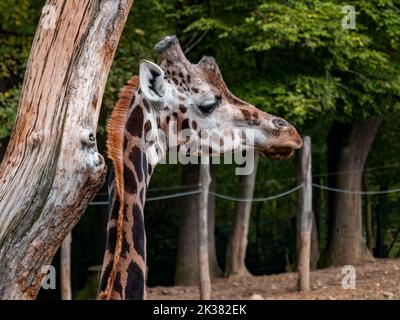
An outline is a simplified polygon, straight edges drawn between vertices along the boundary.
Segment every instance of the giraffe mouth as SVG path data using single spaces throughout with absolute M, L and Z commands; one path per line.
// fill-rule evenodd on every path
M 288 147 L 269 147 L 263 150 L 263 154 L 267 157 L 273 160 L 285 160 L 290 158 L 294 153 L 294 149 L 290 147 L 286 146 Z

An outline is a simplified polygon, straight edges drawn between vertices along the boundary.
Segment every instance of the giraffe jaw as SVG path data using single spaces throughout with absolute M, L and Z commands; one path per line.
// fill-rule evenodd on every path
M 285 160 L 291 158 L 294 154 L 296 149 L 299 149 L 303 147 L 303 140 L 293 127 L 289 136 L 289 139 L 285 139 L 285 143 L 272 144 L 272 145 L 263 148 L 261 152 L 267 157 L 274 160 Z
M 269 147 L 265 149 L 264 149 L 262 153 L 267 157 L 273 160 L 284 160 L 288 159 L 293 156 L 294 152 L 294 149 L 288 146 L 286 147 Z

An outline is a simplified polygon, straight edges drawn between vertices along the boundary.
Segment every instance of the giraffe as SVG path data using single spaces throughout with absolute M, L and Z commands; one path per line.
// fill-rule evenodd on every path
M 120 92 L 119 100 L 114 109 L 108 125 L 108 138 L 107 142 L 108 154 L 113 163 L 113 172 L 110 176 L 109 185 L 109 196 L 110 202 L 107 243 L 98 297 L 105 300 L 114 299 L 146 299 L 146 240 L 143 215 L 147 190 L 154 168 L 167 151 L 168 147 L 157 133 L 152 133 L 155 129 L 168 137 L 170 123 L 176 123 L 173 133 L 178 134 L 185 129 L 198 131 L 204 128 L 218 128 L 222 129 L 251 128 L 255 131 L 253 144 L 246 147 L 262 153 L 272 159 L 287 159 L 293 154 L 294 150 L 302 147 L 302 140 L 294 127 L 283 119 L 266 113 L 233 95 L 226 86 L 218 66 L 214 58 L 205 56 L 196 64 L 189 62 L 183 52 L 176 36 L 167 36 L 154 47 L 160 58 L 160 65 L 146 60 L 140 62 L 139 75 L 131 78 Z M 186 142 L 178 139 L 178 148 Z

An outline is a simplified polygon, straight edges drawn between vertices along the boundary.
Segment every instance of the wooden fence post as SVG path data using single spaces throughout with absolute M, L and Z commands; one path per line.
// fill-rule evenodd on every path
M 209 187 L 211 181 L 210 172 L 209 158 L 203 158 L 200 167 L 200 174 L 201 192 L 199 198 L 198 229 L 198 252 L 199 268 L 200 300 L 209 300 L 211 297 L 211 285 L 209 268 L 208 247 L 208 229 L 207 218 Z M 203 161 L 207 161 L 207 163 L 203 163 Z
M 60 266 L 61 272 L 60 276 L 61 288 L 61 300 L 72 300 L 71 275 L 71 246 L 72 236 L 70 232 L 62 243 L 61 248 Z
M 310 291 L 310 261 L 311 241 L 312 219 L 312 186 L 311 163 L 311 140 L 309 136 L 305 136 L 303 139 L 304 145 L 300 153 L 299 165 L 300 181 L 304 186 L 300 189 L 299 205 L 297 217 L 297 238 L 298 242 L 297 246 L 298 254 L 297 253 L 298 261 L 298 287 L 299 291 Z

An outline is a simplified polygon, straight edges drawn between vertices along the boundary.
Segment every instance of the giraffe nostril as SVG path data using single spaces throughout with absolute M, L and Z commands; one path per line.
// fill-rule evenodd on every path
M 288 127 L 288 122 L 281 118 L 277 118 L 272 121 L 272 122 L 275 126 L 280 127 Z

